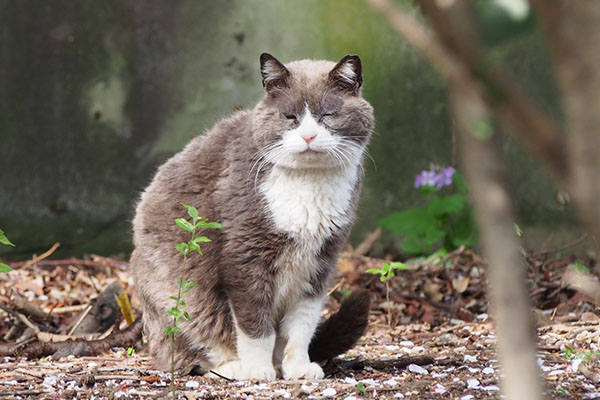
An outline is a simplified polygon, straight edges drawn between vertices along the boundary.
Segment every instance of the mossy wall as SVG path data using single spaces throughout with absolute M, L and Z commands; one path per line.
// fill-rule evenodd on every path
M 35 2 L 17 0 L 0 2 L 0 226 L 19 247 L 0 251 L 12 251 L 12 257 L 39 252 L 60 240 L 64 254 L 99 253 L 108 255 L 130 250 L 130 223 L 136 199 L 150 179 L 156 166 L 192 138 L 210 128 L 216 121 L 236 109 L 253 106 L 262 94 L 257 56 L 265 50 L 284 61 L 305 58 L 339 59 L 347 53 L 359 53 L 364 65 L 364 95 L 375 108 L 377 125 L 366 166 L 366 180 L 354 242 L 376 227 L 377 220 L 392 211 L 415 205 L 421 198 L 412 187 L 413 177 L 431 163 L 449 164 L 451 160 L 451 129 L 445 85 L 433 69 L 361 0 L 250 1 L 140 0 Z M 555 202 L 555 190 L 546 173 L 509 138 L 504 142 L 523 223 L 545 232 L 572 226 L 571 213 Z M 497 48 L 492 54 L 550 113 L 560 113 L 546 49 L 534 32 Z

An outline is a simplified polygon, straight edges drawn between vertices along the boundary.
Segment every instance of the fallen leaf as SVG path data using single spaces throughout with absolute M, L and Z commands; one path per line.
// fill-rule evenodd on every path
M 465 292 L 468 287 L 470 282 L 470 278 L 468 277 L 463 277 L 459 276 L 459 277 L 452 279 L 452 285 L 453 287 L 459 294 Z

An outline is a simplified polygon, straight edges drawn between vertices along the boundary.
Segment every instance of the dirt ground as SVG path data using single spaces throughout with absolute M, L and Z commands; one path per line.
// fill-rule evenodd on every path
M 499 388 L 502 371 L 494 349 L 496 339 L 485 293 L 485 262 L 468 250 L 460 249 L 447 255 L 410 260 L 408 270 L 398 272 L 390 282 L 388 297 L 385 283 L 365 269 L 381 267 L 384 261 L 348 253 L 343 256 L 324 314 L 334 311 L 345 294 L 356 288 L 368 288 L 372 295 L 372 311 L 368 331 L 351 351 L 324 366 L 327 376 L 322 380 L 275 381 L 270 383 L 241 381 L 212 380 L 197 376 L 176 376 L 177 398 L 202 399 L 338 398 L 343 399 L 494 399 L 501 398 Z M 557 250 L 525 256 L 538 336 L 538 365 L 546 383 L 546 397 L 554 399 L 600 399 L 600 308 L 589 298 L 569 287 L 564 280 L 565 273 L 593 268 L 594 260 L 581 260 Z M 0 275 L 0 306 L 9 311 L 0 314 L 0 343 L 5 354 L 18 355 L 9 351 L 15 340 L 35 341 L 62 338 L 79 313 L 110 283 L 119 282 L 130 295 L 134 313 L 139 316 L 139 303 L 135 295 L 126 262 L 92 255 L 86 260 L 53 260 L 47 255 L 28 262 L 12 263 L 14 271 Z M 132 355 L 124 347 L 115 347 L 96 356 L 67 356 L 55 361 L 50 357 L 29 360 L 23 357 L 4 356 L 0 364 L 0 399 L 61 399 L 170 398 L 170 374 L 158 371 L 152 365 L 142 345 L 138 343 Z M 22 307 L 23 301 L 46 314 L 38 318 Z M 19 315 L 23 315 L 40 333 L 31 330 Z M 114 325 L 127 326 L 123 320 Z

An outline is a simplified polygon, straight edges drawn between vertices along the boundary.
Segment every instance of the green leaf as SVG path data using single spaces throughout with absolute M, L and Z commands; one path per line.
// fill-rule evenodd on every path
M 574 271 L 578 272 L 582 272 L 589 273 L 590 271 L 590 269 L 585 265 L 577 262 L 577 263 L 570 264 L 569 267 L 571 267 Z M 1 270 L 0 272 L 2 272 Z
M 409 237 L 402 243 L 402 247 L 403 251 L 409 254 L 415 255 L 422 254 L 426 251 L 425 250 L 421 242 L 418 238 L 414 237 Z
M 461 215 L 452 222 L 449 228 L 449 235 L 451 244 L 455 249 L 463 245 L 466 247 L 472 247 L 478 242 L 478 233 L 473 213 L 471 212 L 466 212 Z
M 211 242 L 211 239 L 208 238 L 204 236 L 200 236 L 195 238 L 190 242 L 196 243 L 205 242 Z
M 519 237 L 521 237 L 523 235 L 523 231 L 520 227 L 520 226 L 515 223 L 514 222 L 514 227 L 516 232 Z
M 379 223 L 383 228 L 400 235 L 412 235 L 416 236 L 424 234 L 433 227 L 437 227 L 438 223 L 437 219 L 424 208 L 415 208 L 405 211 L 393 213 L 382 219 Z
M 15 246 L 6 236 L 4 232 L 0 229 L 0 243 L 6 245 L 10 246 L 15 247 Z
M 179 301 L 179 298 L 176 296 L 170 296 L 170 300 L 171 299 L 177 302 Z
M 356 389 L 358 394 L 364 394 L 366 393 L 366 389 L 365 385 L 361 382 L 358 382 L 356 385 Z
M 187 312 L 184 311 L 183 316 L 184 314 L 184 316 L 187 321 L 191 321 L 192 320 L 190 316 Z
M 465 178 L 457 171 L 456 171 L 453 176 L 453 185 L 457 192 L 457 193 L 461 194 L 466 197 L 468 190 L 467 184 Z
M 432 214 L 437 217 L 444 215 L 451 214 L 457 214 L 461 212 L 465 207 L 465 196 L 462 194 L 451 194 L 453 195 L 442 196 L 434 198 L 430 203 L 428 207 L 428 211 Z
M 187 304 L 186 303 L 183 299 L 180 299 L 179 302 L 179 307 L 186 307 Z
M 218 229 L 222 229 L 222 225 L 220 223 L 216 222 L 205 222 L 201 221 L 196 224 L 196 228 Z
M 443 238 L 445 234 L 445 231 L 439 229 L 434 226 L 431 226 L 429 230 L 425 233 L 423 240 L 425 245 L 425 250 L 429 250 L 430 247 L 435 244 Z
M 370 268 L 365 271 L 366 273 L 373 274 L 377 275 L 382 274 L 382 269 Z
M 190 233 L 194 231 L 194 225 L 185 219 L 183 218 L 176 218 L 175 221 L 176 224 L 181 228 Z
M 190 249 L 187 243 L 183 243 L 183 242 L 176 245 L 176 248 L 184 257 L 188 255 L 190 251 Z
M 565 347 L 565 357 L 568 361 L 569 360 L 574 357 L 574 354 L 573 349 L 574 348 L 566 346 L 568 347 Z
M 410 268 L 405 264 L 401 262 L 391 262 L 391 267 L 396 270 L 409 270 Z
M 187 287 L 185 288 L 196 287 L 200 285 L 192 281 L 188 280 L 189 281 L 186 281 L 184 286 Z
M 195 222 L 198 218 L 198 211 L 196 207 L 188 205 L 182 203 L 182 204 L 186 209 L 187 207 L 188 214 Z
M 7 273 L 13 271 L 13 269 L 9 266 L 6 264 L 0 262 L 0 273 Z

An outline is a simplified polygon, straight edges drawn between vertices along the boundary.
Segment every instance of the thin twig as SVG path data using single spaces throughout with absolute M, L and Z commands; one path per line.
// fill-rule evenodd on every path
M 10 314 L 11 314 L 16 317 L 24 324 L 35 332 L 36 334 L 40 332 L 40 329 L 29 320 L 26 316 L 19 312 L 12 309 L 3 303 L 0 302 L 0 309 L 1 309 Z
M 51 248 L 42 254 L 38 256 L 36 256 L 32 259 L 28 261 L 25 262 L 22 267 L 23 268 L 25 269 L 34 264 L 48 257 L 55 252 L 56 249 L 60 246 L 60 242 L 56 242 Z
M 62 307 L 58 307 L 51 309 L 47 309 L 47 313 L 58 314 L 63 313 L 67 313 L 81 311 L 85 309 L 90 305 L 88 304 L 79 304 L 81 305 L 66 306 Z
M 68 332 L 67 335 L 71 337 L 76 330 L 81 324 L 90 311 L 91 311 L 93 307 L 90 303 L 83 312 L 82 312 L 73 326 Z
M 233 381 L 233 379 L 226 377 L 218 373 L 213 370 L 209 370 L 209 372 L 219 377 L 228 381 Z
M 560 252 L 576 246 L 577 245 L 585 241 L 589 237 L 587 232 L 575 240 L 553 249 L 545 250 L 529 254 L 529 257 L 537 258 L 538 257 L 552 254 Z

